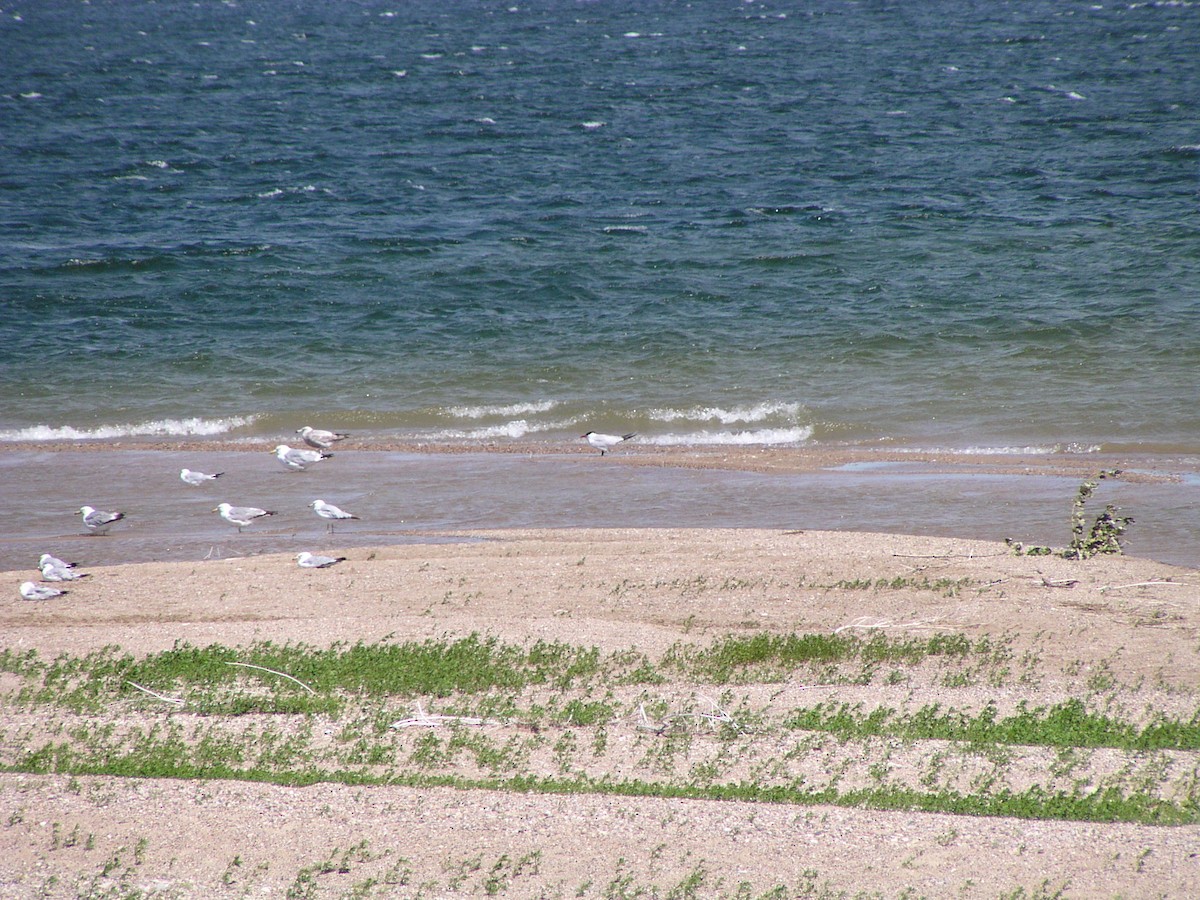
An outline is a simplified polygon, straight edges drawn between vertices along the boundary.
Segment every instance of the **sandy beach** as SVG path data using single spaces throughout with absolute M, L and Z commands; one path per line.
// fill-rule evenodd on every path
M 861 710 L 940 708 L 974 713 L 993 703 L 999 716 L 1076 699 L 1130 721 L 1193 717 L 1199 680 L 1200 572 L 1127 556 L 1072 560 L 1014 555 L 1003 543 L 881 534 L 737 529 L 562 529 L 458 532 L 437 543 L 342 548 L 346 561 L 327 570 L 301 570 L 290 554 L 96 567 L 62 599 L 0 605 L 0 628 L 7 650 L 79 658 L 113 644 L 138 657 L 185 644 L 245 648 L 265 641 L 312 645 L 458 640 L 477 634 L 522 647 L 541 641 L 660 660 L 684 647 L 695 653 L 731 636 L 808 634 L 898 638 L 960 635 L 998 650 L 961 663 L 801 668 L 781 677 L 713 685 L 663 669 L 658 683 L 605 689 L 621 713 L 604 728 L 603 751 L 594 726 L 531 728 L 519 717 L 384 730 L 394 771 L 412 769 L 423 741 L 466 730 L 497 747 L 520 747 L 522 772 L 693 784 L 704 770 L 729 783 L 780 778 L 844 790 L 879 780 L 919 789 L 937 769 L 948 786 L 977 791 L 987 769 L 995 791 L 1111 785 L 1194 805 L 1195 751 L 1132 753 L 1005 746 L 1004 763 L 944 740 L 798 741 L 779 725 L 793 710 L 843 702 Z M 11 773 L 0 776 L 0 897 L 99 895 L 200 896 L 915 896 L 1195 896 L 1200 890 L 1200 827 L 1036 820 L 825 805 L 462 787 L 486 773 L 481 758 L 445 760 L 434 773 L 464 779 L 458 787 L 325 783 L 296 787 L 238 781 Z M 228 740 L 267 728 L 255 715 L 211 720 L 196 710 L 132 691 L 92 714 L 16 700 L 22 677 L 4 674 L 3 753 L 9 766 L 30 749 L 89 728 L 147 735 L 168 727 L 193 735 L 219 726 Z M 304 732 L 318 756 L 348 724 L 279 715 L 268 727 Z M 453 697 L 395 696 L 374 713 L 402 719 L 453 707 Z M 556 702 L 544 687 L 517 699 L 523 709 Z M 718 706 L 735 736 L 706 727 Z M 697 726 L 667 727 L 685 710 Z

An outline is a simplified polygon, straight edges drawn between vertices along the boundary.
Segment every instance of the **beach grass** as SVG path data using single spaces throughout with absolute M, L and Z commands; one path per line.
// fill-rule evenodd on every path
M 1023 700 L 1005 711 L 992 701 L 976 709 L 944 704 L 824 701 L 797 704 L 805 689 L 936 680 L 943 684 L 1014 684 L 1021 679 L 1002 641 L 940 633 L 921 638 L 816 634 L 729 636 L 708 645 L 677 644 L 659 659 L 633 650 L 609 653 L 559 642 L 508 643 L 489 637 L 316 647 L 265 642 L 243 647 L 181 645 L 137 658 L 113 646 L 84 655 L 43 659 L 35 652 L 0 651 L 0 668 L 15 685 L 1 698 L 8 715 L 0 739 L 0 768 L 7 772 L 144 778 L 235 779 L 290 785 L 333 783 L 744 801 L 1043 819 L 1168 825 L 1200 821 L 1195 753 L 1200 747 L 1200 714 L 1172 716 L 1112 702 L 1117 685 L 1079 673 L 1082 696 L 1034 706 Z

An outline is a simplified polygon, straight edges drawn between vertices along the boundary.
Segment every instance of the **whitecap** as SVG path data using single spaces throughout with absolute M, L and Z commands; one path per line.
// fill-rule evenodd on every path
M 72 426 L 56 426 L 42 425 L 0 431 L 0 442 L 29 441 L 96 440 L 143 436 L 173 437 L 218 435 L 253 423 L 256 416 L 234 416 L 220 419 L 204 419 L 196 417 L 181 419 L 165 419 L 139 423 L 103 425 L 90 428 L 76 428 Z
M 474 419 L 492 417 L 513 417 L 548 412 L 558 406 L 557 401 L 548 400 L 501 405 L 454 406 L 445 409 L 446 414 L 460 418 Z
M 1029 455 L 1033 456 L 1052 455 L 1063 453 L 1080 454 L 1100 453 L 1103 448 L 1099 445 L 1088 445 L 1072 442 L 1065 444 L 1013 446 L 983 446 L 916 448 L 896 448 L 895 453 L 927 453 L 948 455 L 977 456 L 1010 456 Z
M 428 433 L 422 436 L 425 440 L 436 441 L 476 441 L 503 438 L 517 439 L 525 436 L 532 430 L 530 424 L 524 419 L 507 422 L 502 424 L 481 427 L 473 429 L 444 429 Z
M 761 422 L 773 417 L 796 421 L 801 411 L 800 404 L 792 402 L 768 401 L 745 407 L 724 408 L 716 406 L 704 407 L 693 407 L 689 409 L 656 408 L 648 411 L 648 415 L 654 420 L 665 422 L 687 421 L 700 422 L 714 421 L 725 425 Z
M 703 431 L 679 434 L 673 433 L 658 435 L 639 435 L 638 442 L 661 446 L 698 445 L 704 444 L 709 445 L 747 446 L 756 445 L 773 446 L 799 444 L 806 441 L 811 437 L 813 429 L 807 426 L 797 426 L 789 428 L 770 428 L 735 431 Z
M 581 127 L 585 130 L 592 131 L 603 127 L 608 123 L 601 121 L 586 121 L 581 123 Z

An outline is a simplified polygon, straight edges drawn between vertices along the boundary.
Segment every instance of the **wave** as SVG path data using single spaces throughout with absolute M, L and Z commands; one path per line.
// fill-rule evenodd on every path
M 951 456 L 957 455 L 966 456 L 1014 456 L 1027 455 L 1034 456 L 1064 454 L 1092 454 L 1102 452 L 1103 446 L 1096 444 L 1081 444 L 1072 442 L 1065 444 L 1014 446 L 927 447 L 910 447 L 892 448 L 895 453 L 928 453 Z
M 548 412 L 558 405 L 557 401 L 548 400 L 529 402 L 523 402 L 505 405 L 487 406 L 456 406 L 445 408 L 445 414 L 455 417 L 470 419 L 479 419 L 493 417 L 511 417 Z
M 802 408 L 801 404 L 774 401 L 761 403 L 746 407 L 737 407 L 730 409 L 714 406 L 703 407 L 699 406 L 688 409 L 657 408 L 649 410 L 647 414 L 652 420 L 664 422 L 688 421 L 697 423 L 712 421 L 727 425 L 762 422 L 771 418 L 783 418 L 793 423 L 799 416 Z
M 531 425 L 527 420 L 521 419 L 499 424 L 470 429 L 443 429 L 418 435 L 418 439 L 434 442 L 463 441 L 470 442 L 492 440 L 500 438 L 519 439 L 534 431 L 545 430 Z
M 0 431 L 0 442 L 35 441 L 67 441 L 109 439 L 146 436 L 165 437 L 208 436 L 218 435 L 252 424 L 256 416 L 236 416 L 219 419 L 208 419 L 196 418 L 155 420 L 136 424 L 122 424 L 102 425 L 89 428 L 41 425 Z
M 813 430 L 810 426 L 798 426 L 789 428 L 775 428 L 722 432 L 704 430 L 690 433 L 641 436 L 637 437 L 638 442 L 661 446 L 698 445 L 704 444 L 741 446 L 748 445 L 783 445 L 803 443 L 811 437 Z

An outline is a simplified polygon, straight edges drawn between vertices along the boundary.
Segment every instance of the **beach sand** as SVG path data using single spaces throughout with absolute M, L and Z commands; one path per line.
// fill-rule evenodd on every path
M 830 633 L 922 637 L 937 633 L 992 639 L 1005 649 L 1003 664 L 952 682 L 934 666 L 897 677 L 820 678 L 810 670 L 777 683 L 742 688 L 671 681 L 638 689 L 672 707 L 726 694 L 767 719 L 823 702 L 916 709 L 929 704 L 969 711 L 994 702 L 1002 714 L 1080 697 L 1134 717 L 1194 715 L 1200 674 L 1200 571 L 1129 557 L 1063 558 L 1016 556 L 1002 543 L 934 537 L 764 529 L 513 529 L 460 532 L 433 543 L 341 548 L 348 561 L 325 571 L 300 570 L 290 554 L 97 567 L 64 598 L 37 604 L 13 599 L 24 571 L 4 573 L 10 600 L 0 605 L 0 633 L 8 650 L 80 655 L 114 644 L 137 656 L 181 643 L 242 647 L 265 641 L 328 645 L 487 636 L 522 645 L 545 641 L 660 657 L 674 646 L 703 647 L 728 635 Z M 1200 827 L 1041 821 L 837 807 L 623 796 L 328 784 L 293 788 L 252 782 L 0 774 L 0 897 L 101 895 L 210 896 L 669 896 L 770 896 L 1091 897 L 1200 897 Z M 146 697 L 130 699 L 106 719 L 22 705 L 7 697 L 2 740 L 7 762 L 38 741 L 80 725 L 202 728 L 203 716 Z M 789 763 L 816 785 L 837 769 L 847 788 L 881 762 L 903 781 L 912 754 L 955 754 L 899 742 L 816 746 Z M 606 753 L 589 758 L 590 775 L 648 779 L 647 747 L 660 738 L 629 717 L 608 726 Z M 1200 756 L 1181 752 L 1110 763 L 1196 771 Z M 684 771 L 721 742 L 699 733 L 675 762 Z M 485 728 L 496 742 L 521 739 L 513 725 L 498 722 Z M 1011 776 L 1036 780 L 1064 759 L 1046 750 L 1033 774 Z M 1107 757 L 1100 750 L 1077 764 L 1100 779 Z M 419 700 L 434 709 L 438 698 L 395 698 L 398 719 Z M 398 737 L 407 752 L 428 728 Z M 20 679 L 4 674 L 0 687 L 9 696 Z M 595 739 L 579 728 L 580 747 Z

